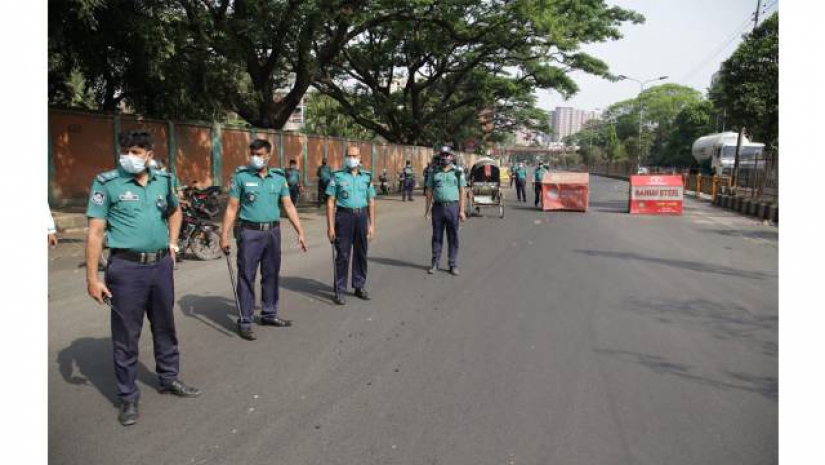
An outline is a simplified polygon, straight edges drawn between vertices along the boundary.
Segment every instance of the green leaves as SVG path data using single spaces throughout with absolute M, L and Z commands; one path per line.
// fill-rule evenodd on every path
M 779 70 L 778 55 L 778 13 L 774 13 L 748 35 L 731 57 L 722 64 L 718 80 L 710 90 L 710 98 L 718 108 L 727 110 L 728 122 L 735 127 L 746 127 L 753 140 L 766 143 L 768 147 L 776 147 L 778 143 L 778 74 Z

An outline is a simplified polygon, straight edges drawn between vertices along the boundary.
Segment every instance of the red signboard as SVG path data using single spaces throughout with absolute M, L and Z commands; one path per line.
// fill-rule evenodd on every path
M 630 178 L 630 199 L 629 212 L 633 214 L 682 215 L 683 195 L 683 178 L 678 175 L 637 175 Z
M 577 211 L 585 212 L 587 210 L 589 197 L 589 173 L 548 172 L 543 175 L 542 182 L 542 207 L 544 211 L 560 210 Z

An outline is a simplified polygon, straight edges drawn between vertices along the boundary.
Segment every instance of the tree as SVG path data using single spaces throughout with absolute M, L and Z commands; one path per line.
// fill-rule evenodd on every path
M 343 112 L 338 102 L 327 96 L 313 91 L 306 96 L 307 105 L 305 111 L 305 122 L 304 131 L 308 134 L 366 140 L 371 140 L 375 138 L 375 134 L 359 125 Z
M 747 128 L 753 139 L 765 142 L 768 147 L 776 148 L 778 144 L 778 106 L 779 102 L 778 87 L 778 13 L 774 13 L 761 24 L 751 33 L 746 35 L 744 40 L 730 58 L 723 62 L 718 79 L 710 91 L 710 97 L 717 108 L 726 110 L 728 120 L 735 126 Z
M 706 99 L 686 107 L 676 116 L 666 142 L 666 151 L 657 161 L 659 165 L 685 167 L 697 165 L 692 153 L 692 146 L 697 138 L 715 132 L 715 111 L 711 102 Z
M 429 145 L 435 141 L 447 139 L 469 121 L 473 124 L 482 110 L 493 108 L 497 110 L 525 103 L 524 96 L 537 88 L 553 89 L 568 97 L 578 89 L 566 72 L 578 70 L 609 78 L 607 64 L 579 51 L 580 44 L 620 38 L 618 26 L 627 21 L 640 22 L 644 19 L 638 14 L 594 0 L 585 4 L 572 0 L 525 0 L 481 2 L 468 0 L 422 1 L 412 2 L 387 0 L 380 3 L 394 13 L 394 18 L 372 27 L 344 47 L 341 61 L 331 63 L 322 77 L 314 84 L 316 88 L 340 102 L 344 110 L 361 124 L 393 142 Z

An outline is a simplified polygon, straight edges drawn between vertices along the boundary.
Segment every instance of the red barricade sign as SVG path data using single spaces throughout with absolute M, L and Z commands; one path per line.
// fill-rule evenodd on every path
M 588 209 L 589 195 L 589 173 L 551 172 L 543 174 L 542 183 L 542 210 L 547 211 L 559 210 L 578 211 L 584 212 Z
M 630 199 L 629 212 L 633 214 L 682 215 L 683 197 L 683 178 L 678 175 L 636 175 L 630 177 Z

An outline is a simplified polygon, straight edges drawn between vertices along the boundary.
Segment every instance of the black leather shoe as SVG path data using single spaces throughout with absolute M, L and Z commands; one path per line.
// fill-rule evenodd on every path
M 333 301 L 338 305 L 344 305 L 347 303 L 346 302 L 345 298 L 341 295 L 338 295 L 334 297 Z
M 371 299 L 367 290 L 362 288 L 357 288 L 359 289 L 355 289 L 355 296 L 360 298 L 361 299 L 366 301 Z
M 292 326 L 292 320 L 283 319 L 275 317 L 271 319 L 262 319 L 260 324 L 264 326 L 287 327 Z
M 449 272 L 450 272 L 451 275 L 456 276 L 460 275 L 460 273 L 457 267 L 451 267 Z
M 166 393 L 173 394 L 180 397 L 187 397 L 192 398 L 197 397 L 202 393 L 199 389 L 186 385 L 178 380 L 176 380 L 169 384 L 170 385 L 162 386 L 159 390 L 160 393 Z
M 239 327 L 238 330 L 238 334 L 244 339 L 249 341 L 253 341 L 257 339 L 256 335 L 255 334 L 252 330 L 251 328 L 247 329 L 243 329 Z
M 120 410 L 118 417 L 119 422 L 124 426 L 130 426 L 136 424 L 137 420 L 139 417 L 138 406 L 137 402 L 131 402 L 125 401 L 121 403 Z

